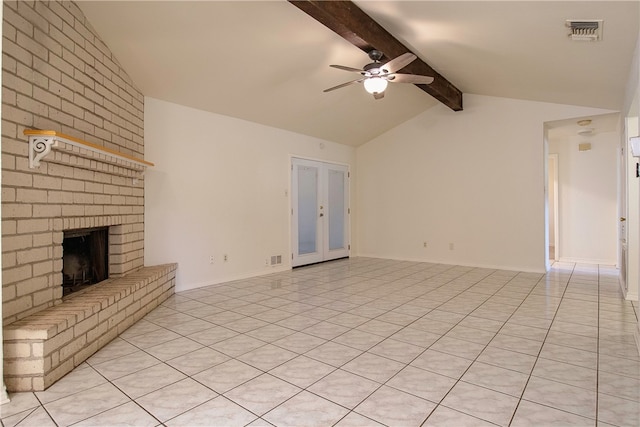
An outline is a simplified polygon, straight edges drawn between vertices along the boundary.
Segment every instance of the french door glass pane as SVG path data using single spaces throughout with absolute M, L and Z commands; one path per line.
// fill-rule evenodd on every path
M 318 196 L 317 192 L 318 186 L 318 168 L 298 165 L 298 251 L 299 255 L 317 252 L 317 216 Z
M 345 220 L 345 172 L 336 170 L 329 169 L 328 176 L 329 225 L 329 250 L 341 249 L 344 248 Z

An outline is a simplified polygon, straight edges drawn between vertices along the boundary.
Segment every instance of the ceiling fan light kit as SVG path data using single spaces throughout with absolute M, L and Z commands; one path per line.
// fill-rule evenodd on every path
M 412 62 L 417 58 L 414 54 L 407 52 L 395 58 L 384 64 L 379 61 L 384 56 L 382 52 L 374 49 L 370 51 L 368 55 L 373 62 L 366 65 L 361 69 L 339 65 L 330 65 L 331 67 L 350 72 L 356 72 L 361 74 L 362 78 L 341 84 L 324 90 L 324 92 L 329 92 L 356 83 L 363 83 L 366 91 L 374 96 L 374 99 L 380 99 L 384 97 L 384 93 L 389 82 L 420 84 L 429 84 L 433 82 L 433 77 L 409 74 L 401 74 L 397 72 Z
M 388 83 L 386 79 L 379 77 L 374 76 L 369 78 L 365 79 L 363 83 L 366 91 L 371 94 L 382 93 L 387 87 Z

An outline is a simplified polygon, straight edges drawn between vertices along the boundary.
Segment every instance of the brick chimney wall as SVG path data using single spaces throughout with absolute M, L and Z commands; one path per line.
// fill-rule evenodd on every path
M 22 134 L 25 129 L 54 130 L 123 153 L 141 158 L 144 154 L 143 123 L 144 97 L 87 21 L 80 9 L 73 1 L 7 1 L 3 1 L 2 116 L 2 212 L 3 325 L 9 324 L 60 302 L 62 297 L 62 247 L 63 231 L 68 229 L 110 226 L 109 260 L 111 277 L 118 277 L 143 267 L 144 223 L 144 181 L 112 173 L 98 161 L 71 155 L 48 155 L 38 168 L 30 169 L 28 159 L 28 139 Z

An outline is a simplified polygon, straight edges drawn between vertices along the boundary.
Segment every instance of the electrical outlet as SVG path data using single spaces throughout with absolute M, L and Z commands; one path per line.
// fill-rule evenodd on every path
M 209 259 L 210 264 L 214 264 L 214 257 L 212 254 Z
M 423 244 L 424 248 L 427 248 L 427 243 L 426 240 Z
M 227 262 L 228 260 L 228 255 L 226 254 L 224 254 L 223 257 L 224 262 Z

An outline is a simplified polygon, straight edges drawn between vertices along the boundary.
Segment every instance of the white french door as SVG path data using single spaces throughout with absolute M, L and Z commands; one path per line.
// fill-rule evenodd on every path
M 349 256 L 349 172 L 347 166 L 303 159 L 292 158 L 292 266 L 300 266 Z

